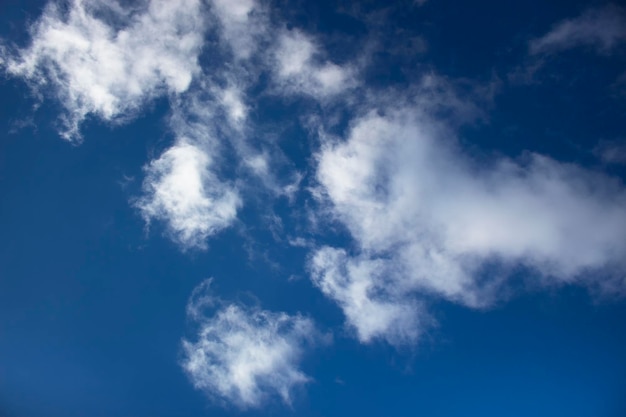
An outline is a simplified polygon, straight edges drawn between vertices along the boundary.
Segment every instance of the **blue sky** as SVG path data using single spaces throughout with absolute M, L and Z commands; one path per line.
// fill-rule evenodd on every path
M 455 2 L 444 0 L 386 2 L 219 0 L 52 0 L 0 3 L 0 20 L 0 416 L 19 416 L 530 416 L 620 417 L 626 414 L 626 185 L 626 8 L 602 1 Z

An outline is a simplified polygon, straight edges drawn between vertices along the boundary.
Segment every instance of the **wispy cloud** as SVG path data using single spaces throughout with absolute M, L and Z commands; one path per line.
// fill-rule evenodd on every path
M 418 300 L 409 296 L 399 287 L 397 292 L 393 287 L 402 278 L 393 275 L 390 261 L 366 256 L 352 257 L 343 249 L 324 247 L 313 252 L 310 262 L 310 268 L 313 281 L 325 295 L 336 301 L 345 314 L 347 322 L 356 332 L 356 336 L 364 344 L 378 338 L 383 338 L 393 345 L 401 345 L 417 341 L 422 332 L 432 324 L 432 319 Z
M 253 0 L 240 0 L 234 1 L 212 0 L 211 9 L 219 22 L 221 41 L 232 53 L 235 58 L 235 66 L 246 69 L 235 73 L 245 81 L 250 75 L 254 77 L 263 72 L 272 73 L 280 88 L 279 94 L 305 94 L 320 98 L 336 94 L 354 85 L 355 71 L 351 68 L 336 64 L 324 59 L 324 52 L 316 43 L 315 38 L 297 29 L 285 29 L 282 24 L 274 22 L 269 18 L 270 8 L 266 4 Z
M 480 165 L 463 154 L 450 138 L 454 135 L 422 108 L 405 103 L 376 109 L 354 121 L 345 141 L 328 141 L 318 155 L 317 178 L 321 187 L 321 199 L 330 214 L 348 229 L 356 245 L 354 252 L 324 246 L 311 255 L 310 268 L 313 281 L 324 293 L 339 304 L 361 341 L 383 338 L 394 344 L 413 342 L 431 321 L 421 302 L 432 297 L 441 298 L 472 307 L 486 307 L 502 297 L 512 270 L 523 265 L 541 284 L 581 283 L 621 292 L 625 289 L 616 271 L 623 270 L 626 257 L 626 188 L 617 180 L 536 154 L 527 154 L 518 161 L 502 158 Z
M 172 2 L 165 0 L 152 0 L 141 10 L 127 9 L 114 2 L 95 0 L 72 0 L 66 10 L 56 2 L 49 3 L 42 15 L 31 28 L 32 44 L 8 56 L 6 49 L 3 54 L 7 73 L 26 79 L 41 95 L 51 93 L 66 110 L 63 116 L 61 135 L 68 140 L 80 139 L 80 124 L 90 114 L 107 121 L 127 120 L 149 100 L 159 95 L 184 92 L 189 86 L 192 79 L 200 70 L 197 61 L 203 43 L 204 25 L 201 0 L 187 0 Z
M 352 69 L 323 60 L 319 49 L 311 38 L 295 29 L 282 31 L 280 35 L 275 54 L 276 62 L 275 73 L 278 81 L 287 92 L 311 95 L 320 98 L 337 94 L 355 85 L 354 79 L 355 75 Z
M 600 53 L 607 54 L 611 52 L 620 44 L 626 41 L 626 15 L 623 9 L 614 5 L 608 5 L 601 8 L 589 9 L 579 16 L 574 18 L 566 19 L 558 23 L 546 34 L 529 42 L 529 50 L 532 55 L 554 53 L 582 46 L 591 47 Z
M 593 151 L 595 155 L 601 159 L 604 163 L 609 164 L 626 164 L 626 139 L 621 141 L 602 141 L 595 147 Z
M 211 3 L 213 12 L 217 17 L 220 23 L 220 31 L 222 40 L 229 46 L 234 56 L 238 59 L 249 59 L 256 51 L 260 41 L 265 38 L 268 24 L 264 7 L 255 0 L 212 0 Z
M 285 403 L 290 403 L 293 389 L 309 382 L 310 378 L 299 369 L 299 363 L 306 347 L 320 340 L 320 336 L 311 320 L 299 315 L 290 315 L 237 304 L 228 304 L 212 296 L 210 288 L 211 281 L 207 279 L 194 290 L 187 308 L 188 316 L 197 326 L 196 340 L 183 340 L 183 356 L 182 365 L 196 388 L 216 400 L 229 403 L 241 408 L 259 407 L 274 396 L 279 396 Z

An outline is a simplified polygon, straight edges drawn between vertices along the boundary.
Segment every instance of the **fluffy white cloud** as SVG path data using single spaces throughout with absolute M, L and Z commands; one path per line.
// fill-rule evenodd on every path
M 568 19 L 558 23 L 545 35 L 531 41 L 529 47 L 531 54 L 540 54 L 557 52 L 581 46 L 592 46 L 602 53 L 608 53 L 619 44 L 626 41 L 626 15 L 623 9 L 613 5 L 609 5 L 596 9 L 589 9 L 576 18 Z
M 225 304 L 210 294 L 210 280 L 207 280 L 194 290 L 187 309 L 189 318 L 197 324 L 198 331 L 196 341 L 183 340 L 183 356 L 182 365 L 195 387 L 214 399 L 229 402 L 240 408 L 258 407 L 273 396 L 277 395 L 288 404 L 294 387 L 307 383 L 310 379 L 298 367 L 305 347 L 314 342 L 319 335 L 312 321 L 299 315 L 291 316 L 287 314 L 246 307 L 236 304 Z
M 346 141 L 326 144 L 318 155 L 317 178 L 321 186 L 322 201 L 327 202 L 329 213 L 346 226 L 357 246 L 353 254 L 325 246 L 312 255 L 310 266 L 313 281 L 328 296 L 338 302 L 362 342 L 379 336 L 395 344 L 416 339 L 429 319 L 418 301 L 424 297 L 435 296 L 473 307 L 485 307 L 501 296 L 511 269 L 519 265 L 529 268 L 544 283 L 580 282 L 602 286 L 606 289 L 623 291 L 626 249 L 626 189 L 616 180 L 538 155 L 530 154 L 518 161 L 501 158 L 481 165 L 463 155 L 447 137 L 449 133 L 417 107 L 369 113 L 354 122 Z
M 212 160 L 210 155 L 200 146 L 182 139 L 146 167 L 146 177 L 143 184 L 144 196 L 136 202 L 146 222 L 156 219 L 166 221 L 171 237 L 184 249 L 205 247 L 207 238 L 228 226 L 235 220 L 238 208 L 241 204 L 237 191 L 226 183 L 220 181 L 212 170 Z
M 288 31 L 283 31 L 279 37 L 276 53 L 277 66 L 274 72 L 280 84 L 290 92 L 307 94 L 321 98 L 339 93 L 350 87 L 354 86 L 353 71 L 330 62 L 320 62 L 320 53 L 318 48 L 310 38 L 296 29 Z
M 55 2 L 50 3 L 31 28 L 32 44 L 9 57 L 5 50 L 3 60 L 8 73 L 25 78 L 37 91 L 47 93 L 48 86 L 66 111 L 63 120 L 62 136 L 69 140 L 79 139 L 80 123 L 90 114 L 107 121 L 117 121 L 127 119 L 148 100 L 162 94 L 183 92 L 188 88 L 194 76 L 200 71 L 197 60 L 203 44 L 204 28 L 203 6 L 201 0 L 151 0 L 141 9 L 126 8 L 114 1 L 94 0 L 71 0 L 66 8 Z

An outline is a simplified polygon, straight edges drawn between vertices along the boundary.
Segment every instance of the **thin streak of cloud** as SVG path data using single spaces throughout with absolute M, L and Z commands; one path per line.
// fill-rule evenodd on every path
M 608 5 L 601 8 L 589 9 L 579 16 L 574 18 L 564 20 L 558 23 L 546 34 L 529 42 L 529 51 L 532 55 L 547 54 L 559 52 L 577 47 L 588 46 L 603 54 L 609 54 L 619 45 L 626 41 L 626 15 L 623 9 L 614 5 Z

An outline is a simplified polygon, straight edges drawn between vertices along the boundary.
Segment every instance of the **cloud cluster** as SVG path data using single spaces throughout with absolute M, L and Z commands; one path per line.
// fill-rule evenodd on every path
M 159 95 L 186 91 L 194 76 L 199 73 L 198 59 L 203 43 L 205 25 L 201 0 L 170 1 L 166 0 L 151 0 L 141 9 L 126 8 L 114 1 L 94 0 L 71 0 L 66 8 L 55 2 L 49 3 L 42 15 L 31 28 L 33 43 L 11 55 L 4 49 L 3 58 L 7 73 L 26 79 L 38 93 L 48 93 L 47 88 L 52 87 L 52 93 L 64 108 L 62 136 L 70 141 L 80 139 L 79 125 L 90 114 L 107 121 L 117 121 L 129 118 L 148 101 Z
M 81 140 L 80 125 L 90 115 L 109 122 L 122 122 L 130 118 L 153 98 L 167 93 L 174 108 L 171 126 L 176 144 L 160 158 L 150 163 L 144 183 L 144 195 L 139 205 L 146 220 L 155 219 L 165 220 L 170 226 L 171 233 L 184 247 L 205 245 L 198 242 L 227 223 L 224 213 L 209 214 L 209 207 L 220 207 L 208 202 L 215 199 L 202 193 L 218 184 L 209 169 L 200 165 L 215 161 L 218 151 L 215 139 L 206 140 L 207 135 L 224 138 L 238 152 L 243 170 L 255 176 L 274 194 L 290 193 L 299 174 L 292 173 L 284 185 L 273 171 L 284 157 L 274 143 L 251 143 L 246 129 L 248 112 L 246 91 L 261 73 L 269 73 L 276 82 L 274 94 L 302 94 L 323 97 L 338 93 L 350 85 L 349 70 L 322 60 L 322 54 L 312 38 L 296 30 L 286 31 L 270 21 L 267 6 L 254 0 L 225 1 L 221 0 L 172 2 L 165 0 L 152 0 L 136 5 L 100 0 L 72 0 L 65 5 L 52 1 L 31 28 L 32 43 L 24 49 L 3 47 L 0 51 L 0 62 L 8 73 L 27 80 L 39 95 L 52 95 L 65 110 L 61 118 L 60 135 L 69 140 Z M 222 57 L 226 61 L 212 63 L 210 67 L 200 68 L 198 58 L 204 46 L 208 28 L 216 28 L 218 49 L 231 52 Z M 180 183 L 183 162 L 193 164 L 185 170 L 201 180 L 205 188 Z M 200 226 L 201 219 L 220 219 L 215 223 Z M 197 88 L 185 95 L 193 79 Z M 222 195 L 219 190 L 209 195 Z M 182 197 L 193 190 L 192 196 Z
M 187 310 L 189 318 L 197 325 L 198 332 L 195 340 L 183 340 L 183 354 L 182 365 L 195 387 L 216 400 L 225 400 L 241 408 L 259 407 L 265 400 L 277 395 L 286 403 L 290 402 L 293 389 L 311 380 L 298 368 L 305 346 L 315 343 L 319 335 L 312 321 L 299 315 L 291 316 L 285 313 L 279 313 L 233 304 L 227 304 L 212 296 L 209 288 L 211 280 L 206 280 L 195 289 L 190 299 Z
M 252 126 L 255 112 L 262 114 L 247 93 L 283 98 L 306 97 L 321 103 L 342 99 L 342 114 L 355 114 L 344 139 L 324 138 L 315 159 L 315 195 L 321 211 L 314 220 L 323 225 L 327 215 L 345 228 L 352 240 L 351 246 L 339 247 L 298 238 L 289 240 L 291 245 L 313 248 L 307 265 L 314 285 L 338 304 L 358 339 L 365 343 L 381 338 L 394 345 L 415 343 L 434 320 L 428 312 L 428 300 L 443 299 L 473 308 L 489 307 L 505 296 L 515 275 L 522 267 L 535 285 L 579 283 L 618 293 L 626 289 L 626 189 L 618 180 L 536 154 L 527 154 L 515 160 L 499 157 L 480 164 L 463 153 L 454 140 L 453 126 L 481 117 L 480 105 L 457 94 L 452 83 L 431 71 L 399 95 L 360 86 L 357 61 L 340 65 L 327 59 L 322 46 L 314 37 L 296 28 L 288 29 L 269 18 L 269 5 L 253 0 L 147 0 L 133 7 L 110 0 L 68 0 L 66 8 L 53 1 L 32 28 L 32 44 L 21 50 L 0 46 L 0 64 L 9 74 L 26 79 L 38 93 L 51 93 L 64 108 L 62 136 L 69 140 L 80 140 L 80 124 L 91 115 L 109 122 L 126 121 L 154 97 L 169 95 L 171 108 L 169 123 L 174 144 L 146 165 L 142 196 L 133 202 L 147 223 L 164 221 L 168 234 L 183 250 L 206 247 L 207 239 L 235 222 L 245 193 L 258 187 L 292 199 L 307 174 L 295 170 L 277 145 Z M 294 389 L 310 380 L 299 368 L 304 349 L 321 339 L 311 319 L 298 315 L 289 315 L 221 301 L 210 293 L 210 280 L 196 288 L 186 309 L 198 330 L 194 338 L 182 342 L 182 365 L 195 387 L 218 401 L 231 402 L 242 408 L 256 407 L 275 395 L 289 404 Z M 549 33 L 529 42 L 529 54 L 540 64 L 546 55 L 581 46 L 595 47 L 600 53 L 609 53 L 626 40 L 625 12 L 616 6 L 608 6 L 556 24 Z M 201 69 L 198 62 L 209 26 L 215 29 L 216 60 Z M 226 181 L 220 175 L 225 147 L 232 152 L 238 180 Z M 606 162 L 624 162 L 624 147 L 611 144 L 596 150 Z M 473 88 L 468 94 L 490 101 L 498 87 L 494 80 L 487 89 Z M 318 115 L 298 115 L 315 121 Z
M 609 53 L 621 43 L 626 42 L 626 13 L 620 7 L 610 4 L 601 8 L 589 9 L 578 17 L 564 20 L 555 25 L 548 33 L 531 41 L 529 45 L 529 52 L 534 55 L 554 53 L 581 46 L 587 46 L 595 48 L 599 52 L 605 54 Z
M 237 191 L 230 185 L 219 181 L 215 160 L 223 146 L 217 138 L 227 141 L 237 154 L 242 176 L 259 181 L 267 190 L 276 195 L 291 195 L 299 177 L 297 173 L 285 176 L 287 181 L 279 180 L 274 171 L 281 163 L 281 152 L 275 145 L 264 141 L 253 143 L 249 140 L 246 88 L 253 82 L 256 73 L 266 65 L 269 72 L 275 75 L 280 94 L 305 94 L 322 97 L 337 93 L 350 84 L 345 70 L 331 63 L 319 63 L 320 53 L 312 40 L 300 32 L 277 30 L 280 35 L 268 54 L 262 60 L 263 64 L 259 70 L 256 54 L 260 45 L 272 30 L 264 8 L 256 2 L 249 0 L 230 2 L 215 0 L 210 3 L 211 16 L 216 19 L 221 48 L 231 51 L 235 61 L 216 65 L 199 79 L 194 90 L 178 96 L 172 101 L 173 109 L 170 126 L 177 140 L 173 147 L 148 165 L 143 196 L 137 205 L 146 221 L 161 220 L 166 222 L 173 238 L 183 249 L 205 247 L 207 238 L 232 223 L 241 204 Z
M 616 180 L 535 154 L 526 155 L 521 161 L 500 158 L 482 166 L 462 154 L 448 138 L 452 134 L 418 108 L 397 107 L 371 112 L 355 120 L 346 141 L 324 144 L 318 156 L 317 177 L 328 212 L 347 228 L 357 247 L 352 251 L 323 246 L 312 255 L 310 265 L 313 281 L 324 293 L 338 303 L 362 342 L 381 337 L 394 344 L 415 341 L 429 320 L 420 301 L 428 297 L 438 297 L 472 307 L 487 307 L 500 297 L 513 270 L 521 264 L 545 283 L 583 282 L 608 288 L 623 287 L 624 277 L 616 274 L 626 266 L 626 188 Z M 594 272 L 603 271 L 605 282 L 594 282 Z

